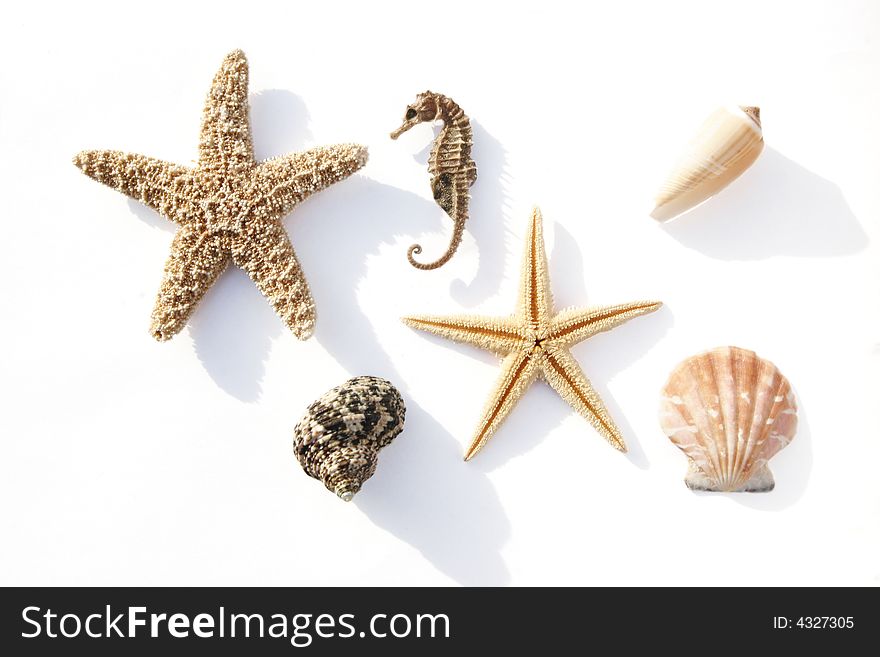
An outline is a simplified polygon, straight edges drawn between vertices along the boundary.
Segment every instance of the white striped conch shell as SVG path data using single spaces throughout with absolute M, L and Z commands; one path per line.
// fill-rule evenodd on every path
M 765 492 L 774 489 L 774 478 L 767 464 L 772 457 L 793 439 L 797 426 L 796 403 L 788 381 L 772 363 L 757 356 L 754 352 L 736 347 L 720 347 L 682 361 L 673 371 L 662 392 L 660 418 L 661 427 L 671 441 L 689 457 L 689 470 L 685 478 L 686 485 L 693 490 L 724 492 Z
M 659 221 L 664 221 L 678 216 L 716 194 L 740 176 L 757 158 L 763 148 L 763 141 L 759 107 L 731 107 L 717 109 L 705 122 L 697 135 L 691 142 L 656 196 L 654 209 L 650 216 Z

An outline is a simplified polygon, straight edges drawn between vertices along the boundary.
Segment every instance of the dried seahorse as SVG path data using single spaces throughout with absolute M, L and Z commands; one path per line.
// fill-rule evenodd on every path
M 416 261 L 412 255 L 421 253 L 422 246 L 416 243 L 409 248 L 407 256 L 411 265 L 422 270 L 436 269 L 449 261 L 460 244 L 468 215 L 469 189 L 477 179 L 477 168 L 470 155 L 473 141 L 472 132 L 469 119 L 453 100 L 441 94 L 427 91 L 418 95 L 415 102 L 407 107 L 403 124 L 390 135 L 394 139 L 421 122 L 443 121 L 444 125 L 434 142 L 428 165 L 434 199 L 454 222 L 453 234 L 447 251 L 437 261 L 425 264 Z

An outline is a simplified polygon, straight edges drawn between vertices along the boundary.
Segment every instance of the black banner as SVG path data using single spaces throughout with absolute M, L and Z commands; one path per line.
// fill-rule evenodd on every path
M 451 651 L 549 650 L 586 652 L 606 647 L 626 653 L 647 648 L 679 649 L 690 654 L 700 645 L 747 650 L 759 640 L 764 655 L 771 647 L 846 650 L 877 644 L 880 634 L 876 589 L 406 589 L 282 589 L 49 588 L 43 589 L 5 589 L 2 593 L 0 646 L 6 655 L 52 655 L 75 649 L 90 655 L 152 654 L 173 655 L 212 654 L 282 655 L 303 652 L 321 655 L 362 648 L 381 650 L 383 654 L 446 654 Z

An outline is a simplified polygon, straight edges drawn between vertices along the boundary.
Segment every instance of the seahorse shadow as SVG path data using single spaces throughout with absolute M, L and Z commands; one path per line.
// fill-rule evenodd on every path
M 756 260 L 778 255 L 805 256 L 837 256 L 855 253 L 867 247 L 867 235 L 836 185 L 785 157 L 771 147 L 766 148 L 752 167 L 726 189 L 677 219 L 662 224 L 663 230 L 687 247 L 716 258 L 728 260 Z
M 609 391 L 607 383 L 616 374 L 633 364 L 674 325 L 672 313 L 664 306 L 654 314 L 634 319 L 608 333 L 599 334 L 573 347 L 572 352 L 618 425 L 627 443 L 627 458 L 640 469 L 648 468 L 647 458 L 625 414 Z M 540 383 L 527 393 L 521 403 L 523 409 L 514 409 L 507 423 L 516 426 L 516 435 L 508 435 L 505 440 L 495 440 L 496 445 L 488 444 L 480 454 L 480 467 L 487 471 L 493 470 L 509 460 L 530 450 L 547 435 L 548 431 L 574 412 L 547 384 Z M 575 239 L 564 227 L 555 222 L 554 227 L 555 236 L 552 254 L 549 259 L 557 310 L 570 304 L 569 300 L 581 306 L 588 306 L 583 271 L 583 261 Z M 597 440 L 604 441 L 584 420 L 584 434 L 594 434 Z M 564 271 L 566 276 L 554 276 L 553 271 Z M 505 430 L 503 424 L 499 433 Z
M 408 394 L 407 387 L 378 340 L 373 324 L 361 309 L 357 295 L 357 283 L 367 275 L 367 259 L 394 235 L 414 232 L 413 216 L 437 219 L 433 204 L 416 195 L 358 176 L 345 183 L 320 209 L 310 201 L 302 207 L 302 226 L 296 230 L 304 242 L 327 245 L 323 252 L 313 250 L 302 255 L 303 267 L 312 274 L 312 286 L 319 312 L 315 339 L 353 375 L 372 374 L 388 378 L 402 391 L 408 408 L 405 432 L 382 453 L 377 475 L 367 483 L 353 502 L 372 522 L 418 549 L 435 567 L 459 583 L 470 585 L 500 585 L 510 580 L 500 552 L 511 531 L 499 499 L 486 475 L 461 462 L 461 445 Z M 404 258 L 400 258 L 400 267 L 410 269 Z
M 472 187 L 467 229 L 474 237 L 479 253 L 479 266 L 477 274 L 471 282 L 467 284 L 460 280 L 452 281 L 449 292 L 455 301 L 465 307 L 472 308 L 497 292 L 504 275 L 504 264 L 509 245 L 508 232 L 505 228 L 505 218 L 509 210 L 509 201 L 506 191 L 510 178 L 506 170 L 506 152 L 501 143 L 480 124 L 472 120 L 474 140 L 472 155 L 478 169 L 478 179 Z

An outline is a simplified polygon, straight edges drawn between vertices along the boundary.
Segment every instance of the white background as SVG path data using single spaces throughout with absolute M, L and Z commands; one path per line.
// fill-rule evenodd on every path
M 880 580 L 878 221 L 880 214 L 880 9 L 871 2 L 738 2 L 721 3 L 363 3 L 83 3 L 16 3 L 6 8 L 0 30 L 0 176 L 2 183 L 2 442 L 0 583 L 145 585 L 536 584 L 876 585 Z M 202 101 L 224 54 L 240 46 L 250 60 L 253 135 L 261 159 L 320 144 L 357 141 L 370 147 L 370 163 L 360 174 L 307 201 L 285 221 L 318 303 L 318 330 L 311 341 L 296 342 L 242 271 L 228 271 L 202 302 L 187 329 L 169 343 L 154 343 L 148 332 L 149 316 L 173 232 L 171 222 L 82 175 L 70 161 L 81 148 L 116 148 L 189 164 L 195 157 Z M 557 308 L 659 298 L 665 308 L 573 349 L 625 434 L 631 453 L 619 455 L 542 382 L 534 386 L 483 452 L 467 465 L 461 458 L 498 371 L 494 356 L 410 331 L 397 318 L 419 312 L 508 314 L 514 309 L 522 237 L 533 204 L 542 206 Z M 658 391 L 675 363 L 693 353 L 728 343 L 750 348 L 775 362 L 794 385 L 800 407 L 800 429 L 792 445 L 771 462 L 778 488 L 770 494 L 698 495 L 684 487 L 685 457 L 659 432 Z M 381 454 L 378 472 L 351 504 L 344 504 L 302 472 L 291 451 L 292 429 L 309 401 L 351 376 L 367 373 L 388 377 L 401 388 L 408 406 L 407 430 Z M 757 163 L 737 183 L 687 216 L 662 227 L 648 217 L 652 197 L 672 160 L 710 109 L 728 103 L 761 105 L 767 147 Z M 432 128 L 422 125 L 394 143 L 387 137 L 417 93 L 427 88 L 448 93 L 473 117 L 478 177 L 465 241 L 450 264 L 435 272 L 418 272 L 405 262 L 406 247 L 422 240 L 425 260 L 445 249 L 452 224 L 431 200 L 425 164 Z

